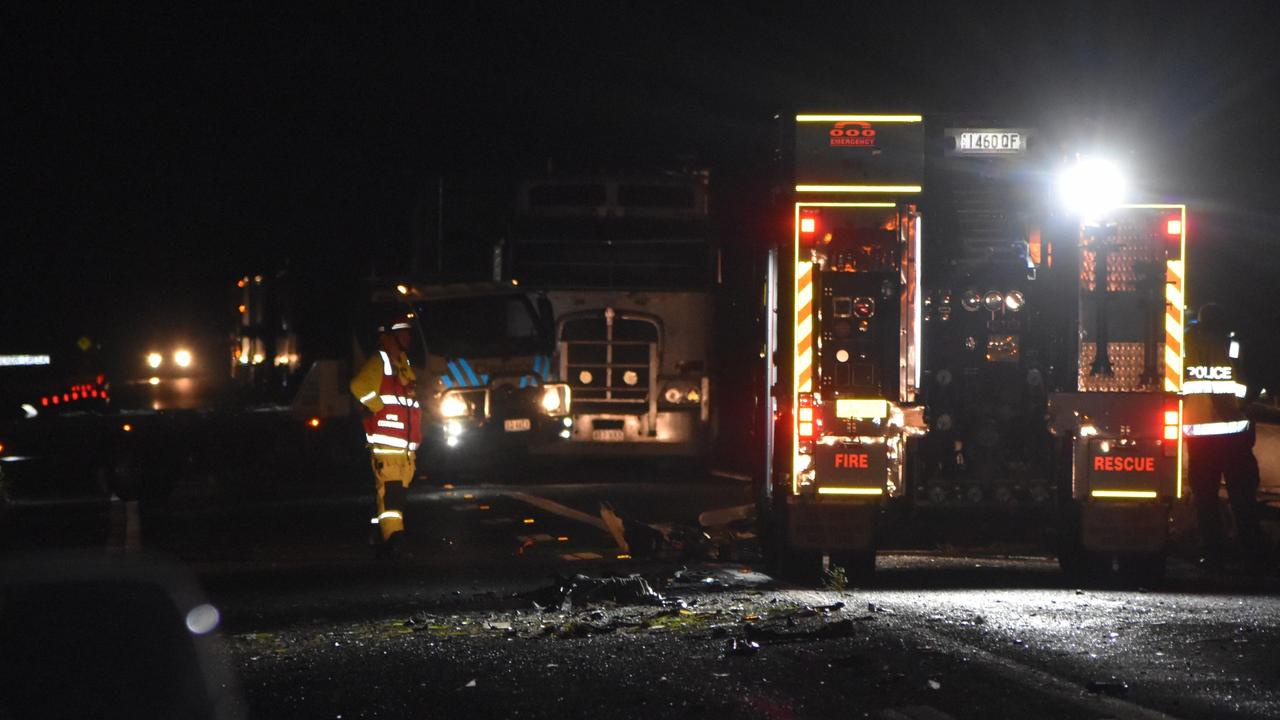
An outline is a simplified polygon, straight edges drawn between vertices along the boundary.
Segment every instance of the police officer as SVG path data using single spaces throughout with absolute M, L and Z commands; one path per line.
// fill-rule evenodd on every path
M 1263 555 L 1263 539 L 1259 521 L 1260 511 L 1256 496 L 1260 481 L 1258 465 L 1252 451 L 1256 433 L 1244 410 L 1254 395 L 1240 373 L 1240 343 L 1230 330 L 1226 311 L 1220 306 L 1210 302 L 1200 309 L 1197 323 L 1188 329 L 1185 339 L 1184 380 L 1184 433 L 1187 445 L 1189 480 L 1193 493 L 1203 545 L 1202 565 L 1209 570 L 1221 569 L 1223 561 L 1223 533 L 1218 497 L 1220 480 L 1225 479 L 1240 545 L 1256 561 Z
M 376 482 L 377 514 L 371 522 L 378 526 L 380 542 L 379 552 L 383 555 L 393 554 L 403 535 L 407 490 L 415 476 L 416 452 L 421 435 L 421 411 L 416 392 L 416 378 L 406 353 L 412 340 L 410 318 L 401 316 L 379 328 L 379 347 L 350 383 L 350 391 L 369 412 L 364 421 L 367 445 Z

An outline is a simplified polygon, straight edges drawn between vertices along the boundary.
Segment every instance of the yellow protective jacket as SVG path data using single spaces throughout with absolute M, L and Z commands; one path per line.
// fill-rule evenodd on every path
M 1233 338 L 1204 332 L 1199 326 L 1193 326 L 1186 332 L 1185 345 L 1183 396 L 1183 432 L 1189 437 L 1238 433 L 1248 429 L 1248 422 L 1242 405 L 1248 391 L 1240 372 L 1239 343 Z
M 416 378 L 406 355 L 401 352 L 394 357 L 380 349 L 365 364 L 350 383 L 349 390 L 372 414 L 364 419 L 366 439 L 370 445 L 412 451 L 416 451 L 421 439 L 421 408 L 416 393 Z

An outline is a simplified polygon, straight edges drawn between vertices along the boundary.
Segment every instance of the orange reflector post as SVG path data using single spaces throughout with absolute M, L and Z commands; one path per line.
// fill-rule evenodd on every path
M 132 432 L 133 428 L 131 424 L 125 422 L 121 428 L 124 432 L 129 433 L 127 432 Z
M 535 519 L 533 518 L 524 518 L 523 521 L 524 524 L 533 524 L 535 523 Z
M 320 418 L 316 417 L 313 417 L 308 420 L 308 425 L 312 428 L 317 428 L 320 426 L 321 422 Z

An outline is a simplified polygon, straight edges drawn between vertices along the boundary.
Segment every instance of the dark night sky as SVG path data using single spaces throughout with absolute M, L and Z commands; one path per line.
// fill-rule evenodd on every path
M 1277 18 L 1266 5 L 1237 2 L 1070 3 L 705 3 L 596 2 L 558 11 L 549 3 L 443 9 L 431 3 L 414 10 L 281 10 L 268 3 L 220 4 L 203 9 L 34 9 L 0 17 L 6 76 L 3 242 L 4 328 L 21 328 L 37 317 L 90 329 L 199 315 L 240 272 L 290 264 L 337 276 L 392 267 L 428 225 L 436 178 L 444 177 L 454 245 L 482 241 L 514 178 L 554 161 L 558 167 L 669 166 L 692 157 L 730 184 L 767 173 L 771 114 L 787 108 L 943 111 L 974 110 L 1013 114 L 1088 142 L 1109 137 L 1154 191 L 1190 201 L 1202 241 L 1191 281 L 1192 301 L 1203 300 L 1203 278 L 1238 277 L 1223 300 L 1258 296 L 1280 267 L 1271 250 L 1280 224 L 1271 205 L 1280 181 Z

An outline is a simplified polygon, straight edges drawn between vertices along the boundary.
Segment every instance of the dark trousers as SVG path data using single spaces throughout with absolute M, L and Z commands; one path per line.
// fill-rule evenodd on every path
M 1261 553 L 1263 544 L 1259 521 L 1260 511 L 1256 496 L 1260 481 L 1258 465 L 1252 451 L 1255 439 L 1255 432 L 1251 424 L 1248 431 L 1223 435 L 1192 437 L 1187 438 L 1188 471 L 1206 556 L 1221 556 L 1223 542 L 1223 530 L 1218 498 L 1220 483 L 1224 478 L 1241 548 L 1251 553 Z

